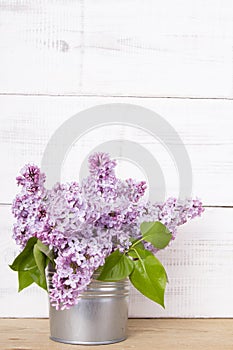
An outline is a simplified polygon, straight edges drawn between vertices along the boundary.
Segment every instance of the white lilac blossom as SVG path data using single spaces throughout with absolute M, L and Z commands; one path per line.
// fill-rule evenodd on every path
M 177 231 L 177 227 L 183 224 L 188 220 L 200 215 L 203 210 L 202 204 L 198 199 L 182 201 L 170 197 L 165 203 L 151 203 L 142 199 L 146 189 L 146 184 L 143 180 L 139 182 L 132 179 L 122 180 L 117 178 L 115 174 L 116 161 L 111 159 L 107 153 L 95 153 L 89 157 L 89 171 L 90 175 L 79 184 L 75 182 L 64 184 L 57 183 L 50 191 L 44 187 L 45 176 L 36 165 L 27 165 L 22 169 L 21 174 L 17 179 L 18 184 L 22 186 L 22 190 L 16 197 L 13 203 L 12 210 L 16 220 L 13 231 L 13 236 L 17 244 L 24 248 L 29 238 L 36 237 L 53 250 L 55 257 L 55 270 L 52 280 L 52 287 L 49 292 L 52 305 L 59 309 L 67 309 L 78 302 L 79 295 L 84 292 L 91 280 L 93 274 L 99 267 L 104 265 L 106 257 L 118 248 L 122 252 L 129 250 L 132 239 L 141 238 L 140 225 L 143 221 L 160 221 L 168 228 L 174 240 Z M 144 242 L 145 247 L 156 253 L 155 249 L 149 242 Z

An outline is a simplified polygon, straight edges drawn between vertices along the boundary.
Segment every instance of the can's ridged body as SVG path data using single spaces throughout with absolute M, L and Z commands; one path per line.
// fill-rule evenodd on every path
M 85 292 L 81 294 L 76 305 L 67 310 L 57 310 L 50 305 L 50 325 L 51 339 L 61 342 L 76 344 L 107 344 L 121 341 L 125 339 L 127 330 L 128 308 L 129 282 L 127 279 L 116 282 L 105 282 L 99 281 L 94 278 Z M 48 285 L 51 286 L 51 282 L 53 271 L 48 271 Z

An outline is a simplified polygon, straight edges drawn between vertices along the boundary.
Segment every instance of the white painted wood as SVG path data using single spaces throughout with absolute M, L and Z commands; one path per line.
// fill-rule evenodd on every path
M 232 68 L 233 8 L 231 0 L 208 0 L 204 2 L 200 0 L 193 1 L 177 0 L 140 1 L 90 0 L 29 1 L 25 0 L 0 0 L 0 92 L 8 93 L 61 94 L 89 94 L 157 96 L 232 97 Z
M 132 290 L 130 301 L 130 317 L 232 317 L 233 313 L 232 297 L 233 293 L 233 278 L 232 274 L 233 260 L 233 232 L 232 223 L 233 209 L 214 208 L 207 209 L 202 218 L 193 221 L 180 228 L 176 239 L 170 247 L 157 255 L 166 268 L 169 276 L 169 282 L 166 293 L 166 309 L 164 310 Z M 17 278 L 15 273 L 9 269 L 8 264 L 12 262 L 17 250 L 16 246 L 11 238 L 11 228 L 13 220 L 9 206 L 1 206 L 0 237 L 0 317 L 48 317 L 47 297 L 46 293 L 38 288 L 32 287 L 17 294 Z
M 183 141 L 187 149 L 193 169 L 193 195 L 201 197 L 206 205 L 232 205 L 233 191 L 232 182 L 233 164 L 232 155 L 233 151 L 232 120 L 233 101 L 211 100 L 169 99 L 155 99 L 68 97 L 36 97 L 0 96 L 1 111 L 0 116 L 0 160 L 1 166 L 0 203 L 10 203 L 18 190 L 15 181 L 15 177 L 24 164 L 31 162 L 40 164 L 47 143 L 56 130 L 60 126 L 72 116 L 78 112 L 96 105 L 108 103 L 128 103 L 141 105 L 156 112 L 172 125 Z M 97 145 L 107 141 L 117 139 L 134 141 L 149 151 L 159 164 L 166 180 L 167 195 L 176 195 L 179 189 L 178 182 L 178 177 L 174 161 L 158 139 L 153 138 L 148 132 L 132 126 L 98 126 L 98 118 L 95 130 L 89 131 L 78 140 L 70 149 L 64 162 L 62 170 L 62 179 L 65 181 L 77 179 L 81 163 L 88 154 Z M 169 141 L 172 145 L 173 140 L 172 136 L 168 133 Z M 62 148 L 62 139 L 57 145 L 57 149 Z M 126 176 L 131 176 L 133 172 L 129 171 Z M 80 125 L 84 122 L 80 119 Z

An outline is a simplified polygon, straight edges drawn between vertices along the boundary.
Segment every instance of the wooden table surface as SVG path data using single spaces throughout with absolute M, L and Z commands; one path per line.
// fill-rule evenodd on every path
M 149 350 L 153 349 L 160 350 L 166 349 L 173 350 L 177 349 L 179 350 L 186 349 L 191 350 L 195 349 L 208 350 L 233 350 L 233 319 L 130 319 L 128 327 L 128 337 L 126 341 L 110 345 L 98 346 L 97 349 L 108 349 L 123 350 L 136 349 Z M 89 346 L 67 345 L 49 340 L 49 324 L 48 319 L 0 319 L 0 349 L 4 350 L 8 349 L 15 350 L 43 349 L 47 350 L 60 349 L 76 349 L 93 350 L 94 346 Z

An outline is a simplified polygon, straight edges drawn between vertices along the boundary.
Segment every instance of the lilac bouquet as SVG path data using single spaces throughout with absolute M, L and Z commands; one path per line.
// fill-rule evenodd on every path
M 16 220 L 13 230 L 13 236 L 16 242 L 21 248 L 21 252 L 10 266 L 13 270 L 18 271 L 19 291 L 34 283 L 47 290 L 45 271 L 49 263 L 53 268 L 52 286 L 49 290 L 50 302 L 57 309 L 67 309 L 76 304 L 80 294 L 84 292 L 91 280 L 94 272 L 98 272 L 98 279 L 106 281 L 117 281 L 128 277 L 134 286 L 147 297 L 164 306 L 164 294 L 167 281 L 167 276 L 164 268 L 156 257 L 156 252 L 166 247 L 175 237 L 178 226 L 199 215 L 204 211 L 202 204 L 198 199 L 182 201 L 170 197 L 165 203 L 152 203 L 143 199 L 146 188 L 145 181 L 138 182 L 131 179 L 123 180 L 116 177 L 115 173 L 116 161 L 111 159 L 107 153 L 95 153 L 89 157 L 89 176 L 83 180 L 81 184 L 75 182 L 64 184 L 57 183 L 50 191 L 44 187 L 45 176 L 36 165 L 27 165 L 21 170 L 21 174 L 17 179 L 18 185 L 22 185 L 22 190 L 14 199 L 12 210 Z

